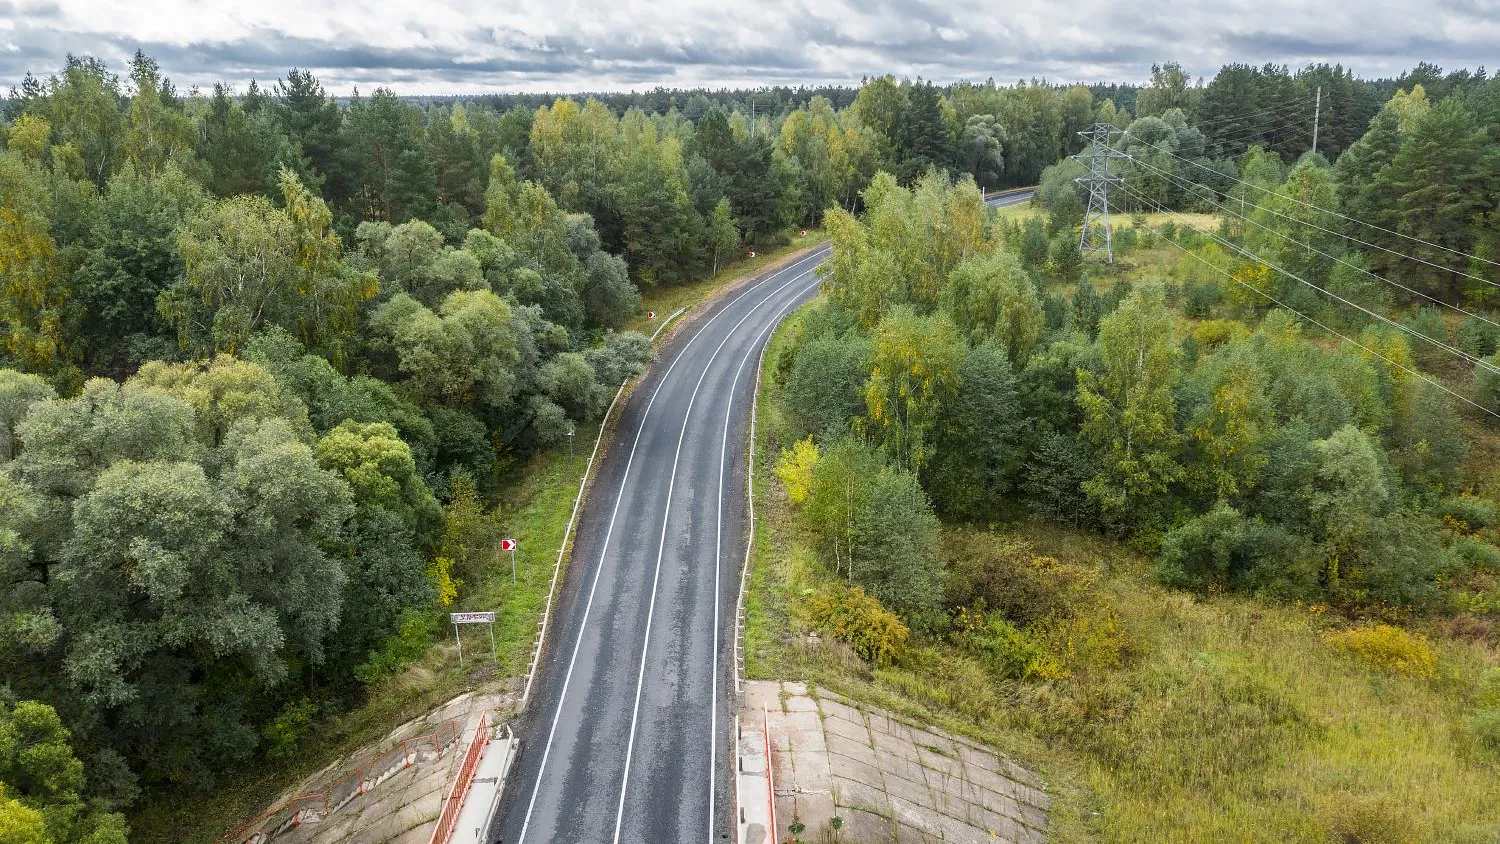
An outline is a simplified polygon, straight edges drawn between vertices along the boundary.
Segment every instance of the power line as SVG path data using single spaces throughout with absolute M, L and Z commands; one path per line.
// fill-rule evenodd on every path
M 1311 221 L 1287 215 L 1268 207 L 1251 203 L 1255 207 L 1277 216 L 1359 244 L 1426 265 L 1435 269 L 1495 287 L 1500 287 L 1500 283 L 1459 270 L 1444 266 L 1385 247 L 1369 243 L 1351 235 L 1321 226 Z M 1343 216 L 1295 198 L 1277 193 L 1236 178 L 1234 181 L 1280 197 L 1304 206 L 1322 210 L 1326 213 Z M 1177 159 L 1196 166 L 1202 166 L 1180 156 L 1168 153 Z M 1140 159 L 1131 159 L 1140 163 Z
M 1460 307 L 1392 280 L 1383 277 L 1369 270 L 1346 261 L 1258 222 L 1247 216 L 1235 212 L 1221 202 L 1213 201 L 1214 205 L 1224 212 L 1324 257 L 1385 283 L 1453 310 L 1468 317 L 1474 318 L 1500 329 L 1500 324 L 1480 314 L 1470 312 Z M 1180 187 L 1190 187 L 1194 185 L 1173 174 L 1132 158 L 1133 161 L 1160 173 Z M 1252 207 L 1275 214 L 1275 210 L 1252 204 Z M 1294 222 L 1303 222 L 1294 218 L 1286 217 Z
M 1304 202 L 1293 197 L 1286 197 L 1292 201 L 1323 213 L 1328 214 L 1465 258 L 1500 267 L 1500 261 L 1490 260 L 1431 242 L 1413 235 L 1409 235 L 1352 217 L 1330 209 Z M 1457 271 L 1388 249 L 1370 244 L 1349 235 L 1341 235 L 1364 245 L 1379 249 L 1411 259 L 1420 261 L 1436 268 L 1458 273 Z M 1123 129 L 1123 134 L 1133 137 L 1145 144 L 1201 169 L 1210 169 L 1140 138 Z M 1265 193 L 1273 192 L 1266 188 L 1234 177 L 1234 181 Z
M 1311 101 L 1289 101 L 1280 105 L 1268 107 L 1253 111 L 1227 115 L 1223 117 L 1210 120 L 1199 120 L 1194 125 L 1200 129 L 1204 126 L 1234 121 L 1251 119 L 1271 112 L 1288 112 L 1309 106 Z
M 1483 412 L 1500 419 L 1500 414 L 1482 405 L 1415 370 L 1393 360 L 1380 353 L 1287 305 L 1272 295 L 1242 281 L 1227 271 L 1169 238 L 1163 238 L 1176 248 L 1219 273 L 1313 325 L 1413 376 L 1422 380 Z M 1500 369 L 1486 362 L 1482 362 L 1485 369 L 1500 376 Z M 1160 212 L 1175 216 L 1175 212 L 1169 211 L 1158 203 L 1153 203 Z M 1202 231 L 1190 225 L 1196 231 Z
M 1216 234 L 1189 226 L 1243 257 L 1252 259 L 1313 290 L 1321 292 L 1382 322 L 1404 333 L 1425 341 L 1476 366 L 1482 366 L 1488 369 L 1494 368 L 1487 362 L 1445 342 L 1437 340 L 1341 296 L 1334 292 L 1316 285 L 1258 255 L 1221 238 Z M 1124 190 L 1133 193 L 1127 185 Z M 1500 369 L 1494 369 L 1499 374 Z

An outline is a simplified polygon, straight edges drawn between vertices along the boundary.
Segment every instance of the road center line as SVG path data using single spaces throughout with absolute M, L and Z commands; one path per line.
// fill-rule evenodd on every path
M 538 771 L 537 780 L 530 798 L 517 844 L 524 842 L 546 770 L 562 711 L 587 625 L 624 491 L 645 424 L 662 386 L 696 340 L 721 316 L 744 298 L 783 274 L 797 268 L 810 259 L 821 259 L 824 253 L 821 249 L 740 293 L 699 328 L 676 355 L 654 390 L 640 421 L 619 485 L 609 525 L 589 593 L 575 646 L 571 655 Z M 776 290 L 772 295 L 794 282 L 795 278 Z
M 703 383 L 713 363 L 738 328 L 765 304 L 787 287 L 811 273 L 810 268 L 783 284 L 753 307 L 728 331 L 706 363 L 690 397 L 673 460 L 652 582 L 652 588 L 643 643 L 626 753 L 613 840 L 615 844 L 619 844 L 634 745 L 638 725 L 639 707 L 642 693 L 661 566 L 664 555 L 666 534 L 672 510 L 672 499 L 680 456 L 691 417 L 691 411 Z

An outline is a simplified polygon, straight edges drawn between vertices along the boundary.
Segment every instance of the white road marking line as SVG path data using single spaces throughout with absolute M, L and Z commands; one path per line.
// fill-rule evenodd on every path
M 704 380 L 714 361 L 737 329 L 758 310 L 787 287 L 795 283 L 814 270 L 809 269 L 779 287 L 755 305 L 728 331 L 706 363 L 690 397 L 674 455 L 658 547 L 658 553 L 653 574 L 651 597 L 648 603 L 648 612 L 630 728 L 613 839 L 615 844 L 619 844 L 634 745 L 638 724 L 639 706 L 643 689 L 645 669 L 649 651 L 649 643 L 658 589 L 660 569 L 664 554 L 666 533 L 672 510 L 672 498 L 681 451 L 691 418 L 691 411 Z
M 763 328 L 746 352 L 735 371 L 729 391 L 721 441 L 721 461 L 719 470 L 716 524 L 716 551 L 715 555 L 713 643 L 710 740 L 709 822 L 708 833 L 710 842 L 715 842 L 714 833 L 717 761 L 716 753 L 718 740 L 717 727 L 717 693 L 719 686 L 718 665 L 721 591 L 720 576 L 722 553 L 724 486 L 725 468 L 728 460 L 727 439 L 734 407 L 734 398 L 739 379 L 750 356 L 757 350 L 770 332 L 796 307 L 802 294 L 818 285 L 819 281 L 795 295 L 792 302 L 782 308 L 773 320 Z M 754 448 L 753 440 L 749 447 Z
M 804 258 L 743 291 L 698 329 L 678 353 L 660 380 L 641 418 L 617 492 L 615 503 L 586 604 L 577 639 L 569 662 L 537 776 L 537 781 L 530 798 L 517 844 L 524 842 L 544 776 L 558 725 L 588 621 L 603 565 L 630 470 L 647 419 L 663 384 L 691 346 L 714 322 L 742 299 L 784 273 L 796 268 L 809 259 Z M 808 258 L 821 258 L 821 249 Z

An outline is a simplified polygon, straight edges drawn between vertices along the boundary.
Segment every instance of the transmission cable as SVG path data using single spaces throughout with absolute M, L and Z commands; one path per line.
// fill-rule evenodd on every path
M 1377 274 L 1369 270 L 1330 254 L 1265 225 L 1241 213 L 1235 212 L 1221 202 L 1211 201 L 1221 211 L 1349 268 L 1436 304 L 1499 328 L 1500 324 L 1483 315 L 1469 311 L 1438 298 Z M 1189 190 L 1197 185 L 1171 173 L 1160 169 L 1137 159 L 1130 159 L 1137 163 L 1161 174 L 1178 186 Z M 1251 207 L 1281 216 L 1294 222 L 1319 228 L 1313 224 L 1280 214 L 1273 209 L 1251 203 Z
M 1162 238 L 1185 254 L 1204 264 L 1242 286 L 1313 325 L 1413 376 L 1420 379 L 1487 414 L 1500 420 L 1500 413 L 1490 409 L 1453 390 L 1420 372 L 1398 362 L 1287 305 L 1275 297 L 1237 278 L 1226 270 L 1169 238 Z M 1159 212 L 1176 217 L 1176 213 L 1166 209 L 1158 203 L 1141 197 L 1142 201 L 1155 206 Z M 1500 368 L 1482 361 L 1487 372 L 1500 375 Z M 1186 227 L 1205 234 L 1201 229 L 1186 223 Z
M 1302 201 L 1292 197 L 1287 197 L 1292 201 L 1320 212 L 1328 214 L 1465 258 L 1500 267 L 1500 261 L 1480 257 L 1455 249 L 1437 244 L 1416 236 L 1406 234 L 1355 218 L 1337 211 Z M 1476 278 L 1460 271 L 1438 265 L 1413 256 L 1363 241 L 1350 235 L 1340 235 L 1363 245 L 1423 263 L 1435 268 L 1464 275 L 1470 278 Z M 1170 150 L 1142 139 L 1126 130 L 1121 130 L 1122 134 L 1189 164 L 1223 176 L 1218 172 L 1178 155 Z M 1234 181 L 1264 193 L 1274 192 L 1265 187 L 1231 176 Z

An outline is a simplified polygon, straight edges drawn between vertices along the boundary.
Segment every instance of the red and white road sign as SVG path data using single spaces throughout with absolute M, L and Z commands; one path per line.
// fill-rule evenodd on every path
M 656 317 L 656 312 L 653 310 L 648 310 L 647 315 L 647 320 L 654 320 Z
M 501 550 L 511 552 L 515 551 L 517 548 L 517 543 L 515 539 L 509 538 L 503 538 L 501 541 Z
M 756 256 L 756 252 L 754 251 L 749 251 L 748 256 L 750 258 L 755 258 Z

